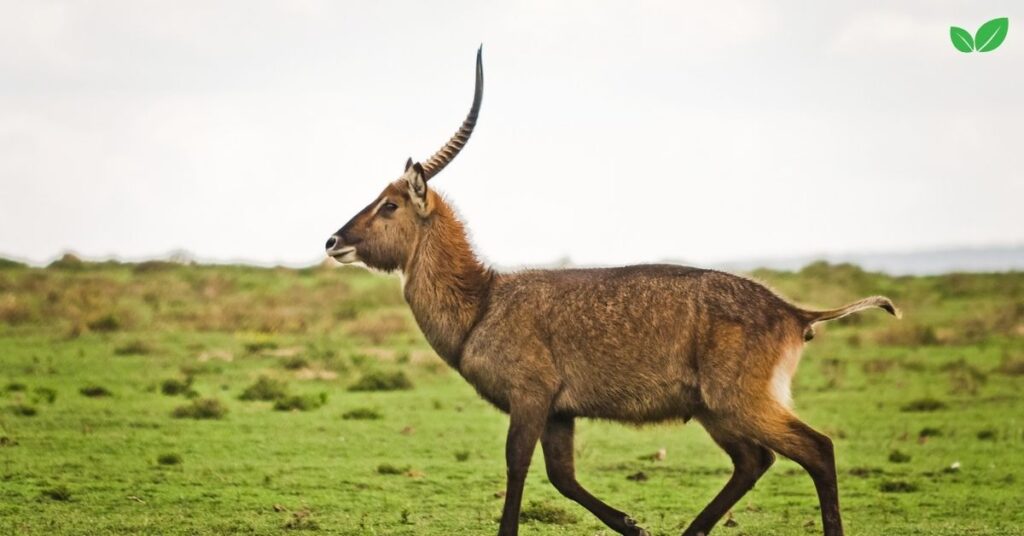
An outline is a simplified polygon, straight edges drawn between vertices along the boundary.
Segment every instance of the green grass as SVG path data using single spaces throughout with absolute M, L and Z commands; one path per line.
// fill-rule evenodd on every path
M 0 511 L 0 534 L 280 534 L 289 532 L 358 535 L 495 534 L 502 503 L 506 417 L 480 400 L 474 390 L 430 352 L 402 303 L 397 280 L 356 270 L 286 269 L 66 262 L 44 270 L 0 263 Z M 835 439 L 844 516 L 849 534 L 1024 534 L 1020 492 L 1024 476 L 1024 274 L 889 278 L 845 266 L 814 265 L 799 273 L 760 272 L 756 275 L 801 303 L 832 307 L 866 294 L 887 293 L 906 312 L 900 323 L 881 313 L 868 313 L 822 327 L 807 349 L 793 388 L 800 416 Z M 698 425 L 627 426 L 583 420 L 578 424 L 577 471 L 584 486 L 658 535 L 677 534 L 728 480 L 731 464 Z M 719 526 L 714 534 L 806 535 L 821 532 L 812 481 L 793 463 L 782 459 L 732 511 L 733 527 Z M 527 483 L 522 533 L 541 535 L 611 534 L 593 516 L 561 496 L 548 484 L 538 451 Z M 216 415 L 220 418 L 173 418 L 180 406 L 188 416 Z M 274 411 L 280 402 L 312 411 Z M 261 396 L 239 398 L 255 384 Z

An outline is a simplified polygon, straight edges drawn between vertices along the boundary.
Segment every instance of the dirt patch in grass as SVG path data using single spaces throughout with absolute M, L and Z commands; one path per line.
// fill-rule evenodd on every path
M 301 380 L 332 380 L 337 379 L 338 373 L 334 371 L 320 368 L 312 368 L 308 367 L 306 368 L 302 368 L 295 371 L 295 378 Z
M 345 420 L 378 420 L 382 418 L 382 415 L 376 410 L 368 408 L 356 408 L 343 413 L 342 418 Z
M 873 359 L 863 362 L 862 369 L 866 375 L 883 375 L 893 368 L 895 361 L 891 359 L 880 359 Z
M 917 399 L 906 404 L 899 409 L 904 412 L 932 412 L 946 409 L 948 407 L 946 403 L 935 398 L 925 397 L 926 398 Z
M 327 402 L 327 393 L 322 392 L 316 395 L 297 395 L 287 396 L 277 399 L 274 404 L 273 408 L 278 411 L 308 411 L 320 408 Z
M 96 385 L 90 385 L 88 386 L 82 387 L 79 391 L 82 395 L 87 397 L 94 398 L 107 397 L 112 396 L 112 392 L 102 386 Z
M 177 407 L 172 411 L 172 416 L 176 418 L 209 419 L 220 419 L 224 417 L 228 411 L 226 406 L 219 400 L 214 398 L 207 398 L 203 399 L 198 399 L 187 405 Z
M 536 501 L 532 501 L 521 511 L 520 518 L 522 521 L 556 525 L 566 525 L 578 523 L 578 517 L 572 513 L 559 507 L 547 503 Z
M 251 401 L 273 401 L 287 396 L 287 386 L 284 382 L 265 376 L 260 376 L 254 383 L 245 389 L 239 397 L 240 400 Z
M 407 390 L 412 389 L 413 385 L 405 373 L 401 371 L 391 372 L 373 371 L 364 374 L 360 379 L 349 387 L 349 391 L 359 392 L 374 391 L 384 391 Z
M 282 528 L 289 530 L 309 530 L 313 531 L 321 529 L 320 528 L 319 524 L 313 519 L 311 511 L 307 509 L 302 509 L 292 513 L 289 519 L 283 524 Z

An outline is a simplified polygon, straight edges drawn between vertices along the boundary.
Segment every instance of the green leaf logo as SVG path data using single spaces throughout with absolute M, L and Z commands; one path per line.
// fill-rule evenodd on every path
M 991 20 L 982 25 L 973 37 L 967 31 L 962 28 L 954 26 L 950 27 L 950 38 L 955 48 L 961 52 L 968 53 L 975 51 L 982 52 L 988 52 L 996 49 L 1003 43 L 1008 32 L 1008 18 L 1004 17 Z
M 967 53 L 973 52 L 974 46 L 974 40 L 970 33 L 961 28 L 953 26 L 954 27 L 950 27 L 950 37 L 956 50 Z
M 988 52 L 994 50 L 1000 46 L 1006 37 L 1008 30 L 1008 18 L 1003 17 L 991 20 L 982 25 L 977 32 L 975 36 L 975 43 L 976 47 L 979 52 Z

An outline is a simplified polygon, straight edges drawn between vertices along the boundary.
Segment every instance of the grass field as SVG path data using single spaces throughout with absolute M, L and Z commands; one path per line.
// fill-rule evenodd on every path
M 86 263 L 68 257 L 43 270 L 0 260 L 0 534 L 279 534 L 294 531 L 328 534 L 494 534 L 503 500 L 505 416 L 478 399 L 473 390 L 430 351 L 402 302 L 397 280 L 355 269 L 280 269 L 144 264 Z M 892 278 L 845 266 L 814 264 L 797 273 L 759 272 L 754 275 L 801 304 L 832 307 L 864 295 L 886 293 L 905 310 L 902 322 L 875 311 L 822 327 L 807 349 L 793 389 L 800 416 L 835 439 L 845 520 L 849 534 L 1024 534 L 1024 273 Z M 598 496 L 631 514 L 656 535 L 677 534 L 729 478 L 730 462 L 697 425 L 661 425 L 639 428 L 586 420 L 578 425 L 577 466 L 581 482 Z M 811 479 L 791 461 L 780 461 L 714 532 L 725 535 L 820 534 L 820 521 Z M 610 534 L 598 521 L 549 486 L 538 451 L 526 488 L 523 534 Z

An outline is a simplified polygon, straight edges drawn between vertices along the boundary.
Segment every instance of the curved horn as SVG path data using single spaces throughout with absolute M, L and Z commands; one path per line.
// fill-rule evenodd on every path
M 439 172 L 455 158 L 465 145 L 471 135 L 477 121 L 482 100 L 483 88 L 482 45 L 478 50 L 476 62 L 476 77 L 474 97 L 471 110 L 459 129 L 448 142 L 422 165 L 424 179 L 428 180 Z

